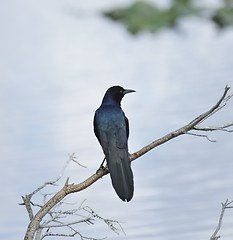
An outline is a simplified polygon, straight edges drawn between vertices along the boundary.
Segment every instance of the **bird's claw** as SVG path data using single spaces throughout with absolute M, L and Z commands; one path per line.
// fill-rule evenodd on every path
M 97 169 L 96 174 L 98 174 L 98 172 L 105 169 L 106 168 L 102 165 Z
M 96 175 L 99 171 L 104 170 L 106 169 L 106 166 L 104 166 L 104 163 L 106 159 L 105 157 L 104 159 L 100 166 L 96 172 Z

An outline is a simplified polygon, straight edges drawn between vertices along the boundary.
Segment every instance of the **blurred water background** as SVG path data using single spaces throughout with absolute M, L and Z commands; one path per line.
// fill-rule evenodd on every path
M 142 33 L 137 36 L 130 35 L 120 24 L 112 22 L 102 16 L 100 12 L 111 7 L 127 4 L 132 1 L 90 1 L 56 0 L 46 1 L 11 0 L 1 2 L 0 7 L 1 30 L 0 59 L 0 113 L 1 190 L 0 221 L 0 238 L 6 240 L 23 239 L 29 220 L 25 208 L 17 204 L 22 202 L 21 196 L 29 193 L 46 181 L 57 178 L 69 155 L 75 152 L 78 161 L 88 167 L 84 169 L 72 163 L 66 171 L 58 189 L 63 185 L 68 176 L 71 182 L 78 183 L 94 173 L 103 159 L 103 153 L 93 133 L 92 123 L 94 112 L 99 106 L 106 89 L 113 85 L 120 85 L 126 88 L 136 89 L 136 93 L 126 96 L 121 104 L 130 121 L 130 131 L 129 148 L 131 153 L 158 138 L 184 125 L 215 104 L 223 92 L 226 84 L 233 87 L 233 29 L 229 27 L 220 32 L 212 22 L 196 17 L 181 19 L 177 29 L 164 29 L 155 34 Z M 113 189 L 108 175 L 81 193 L 72 195 L 69 201 L 79 203 L 83 201 L 103 217 L 121 221 L 125 234 L 116 235 L 103 224 L 89 225 L 80 225 L 80 232 L 91 237 L 106 237 L 119 240 L 128 239 L 160 240 L 201 239 L 209 239 L 217 225 L 222 201 L 233 199 L 233 161 L 232 156 L 233 134 L 224 132 L 212 132 L 208 136 L 218 142 L 212 143 L 203 138 L 186 135 L 173 140 L 155 149 L 132 163 L 135 182 L 135 194 L 132 202 L 124 203 L 118 198 Z M 228 105 L 205 123 L 207 125 L 216 125 L 233 120 L 232 99 Z M 233 239 L 233 212 L 230 208 L 226 213 L 220 234 L 224 240 Z M 219 1 L 205 1 L 211 6 Z M 168 1 L 153 1 L 160 5 Z

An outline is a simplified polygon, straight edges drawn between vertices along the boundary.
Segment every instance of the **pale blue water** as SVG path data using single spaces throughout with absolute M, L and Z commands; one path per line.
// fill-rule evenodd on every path
M 28 222 L 28 217 L 24 207 L 18 205 L 21 201 L 21 196 L 29 193 L 44 182 L 56 178 L 70 153 L 76 152 L 77 160 L 89 168 L 83 169 L 71 164 L 61 182 L 61 186 L 69 175 L 71 183 L 82 181 L 96 170 L 103 158 L 101 149 L 93 133 L 92 124 L 94 111 L 99 106 L 106 88 L 116 84 L 138 91 L 123 100 L 122 106 L 130 121 L 130 132 L 129 149 L 133 152 L 167 133 L 180 127 L 210 108 L 220 97 L 227 83 L 233 88 L 233 72 L 233 30 L 229 28 L 219 33 L 212 23 L 192 17 L 180 22 L 179 30 L 164 30 L 154 35 L 146 33 L 135 37 L 130 36 L 122 26 L 111 22 L 101 17 L 97 10 L 116 5 L 118 1 L 109 1 L 105 3 L 101 1 L 39 1 L 33 2 L 23 1 L 5 1 L 0 4 L 1 27 L 0 98 L 1 109 L 0 140 L 1 162 L 1 208 L 0 233 L 1 239 L 14 240 L 23 238 Z M 135 194 L 132 202 L 126 203 L 119 200 L 111 186 L 108 175 L 83 192 L 72 195 L 69 201 L 80 203 L 85 199 L 87 204 L 103 217 L 121 221 L 126 234 L 115 235 L 102 223 L 94 226 L 80 225 L 80 232 L 90 236 L 114 239 L 176 240 L 181 239 L 209 239 L 216 227 L 222 202 L 233 199 L 233 162 L 232 157 L 233 135 L 229 133 L 216 132 L 208 134 L 217 143 L 212 143 L 203 138 L 188 136 L 182 136 L 155 149 L 132 164 L 135 180 Z M 208 121 L 206 125 L 216 125 L 233 120 L 233 99 L 228 105 Z M 222 239 L 229 240 L 233 238 L 233 210 L 228 209 L 225 216 L 221 233 Z

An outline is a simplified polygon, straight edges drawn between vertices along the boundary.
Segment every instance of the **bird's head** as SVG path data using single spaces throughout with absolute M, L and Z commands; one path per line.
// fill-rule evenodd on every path
M 122 88 L 124 87 L 118 86 L 112 86 L 114 87 L 110 87 L 105 94 L 103 101 L 103 102 L 106 101 L 106 102 L 110 100 L 111 100 L 119 104 L 120 106 L 120 103 L 125 94 L 131 93 L 136 91 L 135 90 L 127 89 Z

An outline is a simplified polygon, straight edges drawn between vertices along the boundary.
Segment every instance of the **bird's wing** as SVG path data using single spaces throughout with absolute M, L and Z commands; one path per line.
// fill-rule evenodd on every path
M 129 121 L 127 117 L 125 115 L 125 120 L 126 130 L 127 140 L 129 136 Z
M 94 127 L 94 133 L 103 149 L 104 153 L 107 154 L 107 148 L 109 140 L 108 139 L 108 134 L 107 132 L 103 130 L 103 128 L 99 122 L 99 120 L 98 109 L 95 114 L 93 123 Z
M 126 125 L 119 128 L 117 128 L 116 133 L 116 143 L 117 147 L 123 149 L 127 148 L 127 140 L 129 136 L 129 122 L 127 117 L 125 116 L 124 115 L 125 124 Z
M 97 125 L 96 114 L 95 112 L 93 124 L 94 126 L 94 131 L 95 135 L 100 142 L 99 135 L 97 128 Z
M 117 128 L 115 133 L 116 137 L 116 147 L 122 149 L 126 149 L 127 147 L 127 132 L 125 127 L 119 127 L 121 128 Z

